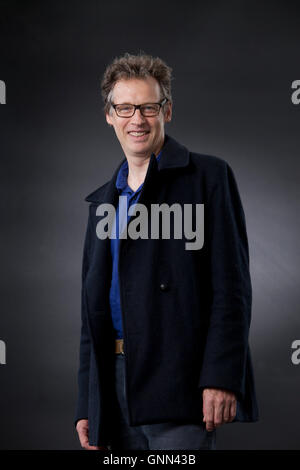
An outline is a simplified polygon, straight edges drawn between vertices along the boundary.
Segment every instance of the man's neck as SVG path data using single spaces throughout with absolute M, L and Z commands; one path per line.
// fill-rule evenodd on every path
M 144 181 L 147 171 L 149 165 L 151 154 L 154 153 L 156 157 L 157 157 L 161 150 L 162 144 L 159 149 L 155 151 L 155 150 L 150 153 L 150 155 L 144 156 L 126 156 L 128 164 L 128 170 L 129 168 L 127 182 L 130 188 L 135 192 Z

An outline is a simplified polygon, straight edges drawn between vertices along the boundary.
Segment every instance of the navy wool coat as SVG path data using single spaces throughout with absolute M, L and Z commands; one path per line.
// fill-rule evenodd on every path
M 249 253 L 245 217 L 233 171 L 226 161 L 218 157 L 191 152 L 170 136 L 166 134 L 160 162 L 152 153 L 139 202 L 149 209 L 149 228 L 151 224 L 150 204 L 157 204 L 204 204 L 204 244 L 200 250 L 185 250 L 186 238 L 178 239 L 171 235 L 171 239 L 135 239 L 129 238 L 120 240 L 119 275 L 126 367 L 126 389 L 130 426 L 173 421 L 184 423 L 202 423 L 202 389 L 208 387 L 220 388 L 232 391 L 237 395 L 237 411 L 235 422 L 253 422 L 259 420 L 253 370 L 248 340 L 251 315 L 252 290 L 249 269 Z M 83 418 L 89 420 L 89 445 L 106 445 L 110 443 L 115 424 L 116 397 L 114 390 L 114 332 L 110 313 L 109 294 L 112 267 L 109 238 L 102 240 L 96 235 L 96 226 L 101 217 L 96 214 L 97 207 L 104 202 L 117 206 L 119 196 L 115 184 L 118 172 L 124 158 L 116 170 L 111 180 L 94 191 L 84 199 L 89 202 L 89 213 L 83 253 L 81 331 L 78 379 L 78 397 L 74 423 Z

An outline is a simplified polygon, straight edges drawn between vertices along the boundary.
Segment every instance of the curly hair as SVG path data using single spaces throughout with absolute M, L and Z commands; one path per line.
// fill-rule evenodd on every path
M 133 55 L 129 53 L 126 53 L 122 56 L 115 58 L 112 63 L 108 65 L 104 73 L 101 83 L 101 92 L 104 103 L 104 113 L 108 113 L 111 107 L 111 99 L 114 86 L 118 80 L 124 79 L 153 77 L 159 84 L 161 92 L 161 99 L 165 97 L 172 103 L 171 87 L 172 73 L 172 68 L 167 65 L 162 59 L 141 52 L 137 55 Z

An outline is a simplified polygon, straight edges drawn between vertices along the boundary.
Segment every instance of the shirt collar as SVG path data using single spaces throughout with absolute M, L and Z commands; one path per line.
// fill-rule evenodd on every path
M 126 159 L 120 169 L 117 176 L 116 183 L 116 187 L 119 191 L 123 191 L 127 189 L 128 185 L 127 181 L 128 175 L 128 163 L 127 159 Z M 158 162 L 159 161 L 161 157 L 162 153 L 162 149 L 156 158 Z M 138 188 L 138 190 L 137 191 L 141 189 L 142 185 Z

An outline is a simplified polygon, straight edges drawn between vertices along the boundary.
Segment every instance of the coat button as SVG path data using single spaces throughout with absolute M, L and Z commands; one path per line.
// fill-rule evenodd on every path
M 162 283 L 160 286 L 160 288 L 162 291 L 166 291 L 167 289 L 167 285 Z

